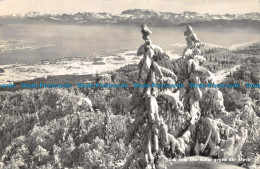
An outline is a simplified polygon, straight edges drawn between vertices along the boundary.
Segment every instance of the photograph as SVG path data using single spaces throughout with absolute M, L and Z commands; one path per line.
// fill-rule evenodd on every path
M 0 169 L 260 169 L 260 0 L 81 0 L 0 0 Z

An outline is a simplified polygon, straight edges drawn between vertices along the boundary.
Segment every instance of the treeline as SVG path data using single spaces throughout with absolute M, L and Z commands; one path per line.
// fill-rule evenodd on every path
M 260 47 L 260 42 L 256 42 L 251 44 L 250 45 L 245 47 L 241 49 L 236 50 L 235 52 L 238 53 L 242 53 L 254 55 L 260 55 L 260 49 L 259 51 Z
M 216 73 L 216 72 L 221 70 L 224 69 L 231 68 L 241 63 L 244 58 L 244 55 L 240 53 L 234 53 L 234 52 L 227 49 L 219 48 L 212 48 L 214 49 L 209 49 L 205 51 L 204 51 L 202 55 L 207 59 L 207 61 L 204 66 L 212 72 Z
M 255 63 L 259 61 L 260 57 L 260 52 L 259 54 L 260 48 L 260 43 L 254 43 L 250 46 L 242 49 L 232 50 L 227 49 L 218 47 L 219 48 L 211 48 L 204 51 L 203 51 L 201 55 L 202 55 L 208 60 L 202 65 L 212 72 L 215 73 L 218 71 L 231 68 L 237 65 L 240 65 L 249 59 L 251 62 Z M 182 58 L 175 60 L 172 63 L 174 67 L 177 67 L 182 63 Z M 175 73 L 177 69 L 175 68 Z

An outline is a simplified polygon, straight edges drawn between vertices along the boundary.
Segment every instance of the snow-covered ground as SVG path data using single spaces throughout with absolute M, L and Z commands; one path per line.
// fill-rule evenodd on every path
M 6 84 L 12 82 L 31 80 L 37 78 L 47 78 L 47 76 L 70 75 L 82 75 L 99 73 L 103 73 L 109 71 L 113 71 L 122 67 L 129 64 L 138 64 L 142 57 L 136 56 L 136 51 L 126 51 L 120 53 L 112 54 L 100 57 L 96 57 L 96 61 L 90 62 L 92 61 L 84 61 L 84 59 L 80 58 L 65 59 L 57 60 L 43 61 L 31 64 L 26 63 L 24 64 L 17 64 L 1 65 L 0 68 L 4 69 L 6 73 L 0 73 L 0 84 Z M 216 75 L 217 83 L 223 82 L 230 73 L 235 71 L 242 65 L 238 65 L 229 69 L 225 69 L 220 71 L 215 74 Z M 166 53 L 170 56 L 170 60 L 177 59 L 182 56 L 173 53 L 169 51 Z
M 84 59 L 78 58 L 69 59 L 55 60 L 46 61 L 38 62 L 34 64 L 18 64 L 4 65 L 0 66 L 0 68 L 4 69 L 6 73 L 2 73 L 0 77 L 0 83 L 5 84 L 11 82 L 19 81 L 30 80 L 37 78 L 46 78 L 47 76 L 66 75 L 76 75 L 93 74 L 97 72 L 101 73 L 107 71 L 112 71 L 121 67 L 127 64 L 138 63 L 139 60 L 132 51 L 127 51 L 129 52 L 120 53 L 114 56 L 114 55 L 109 56 L 100 58 L 100 61 L 92 62 L 88 61 L 84 61 Z
M 101 73 L 109 71 L 113 71 L 122 67 L 129 64 L 138 64 L 142 57 L 136 56 L 136 51 L 125 51 L 127 52 L 118 53 L 96 58 L 96 61 L 91 62 L 89 61 L 85 61 L 81 58 L 77 58 L 57 60 L 44 61 L 31 64 L 19 64 L 1 65 L 0 68 L 4 69 L 5 73 L 0 73 L 0 84 L 6 84 L 12 82 L 31 80 L 37 78 L 47 78 L 47 76 L 70 75 L 83 75 L 90 74 Z M 171 59 L 176 59 L 181 56 L 174 54 L 167 52 Z
M 10 53 L 15 51 L 19 51 L 34 50 L 38 49 L 43 48 L 54 46 L 54 44 L 48 44 L 40 43 L 32 41 L 31 42 L 18 40 L 7 41 L 2 39 L 0 39 L 0 54 L 3 53 Z
M 232 67 L 234 68 L 226 69 L 219 71 L 215 74 L 217 82 L 218 83 L 219 83 L 223 82 L 230 73 L 231 72 L 233 72 L 237 70 L 241 65 L 235 65 L 237 66 Z

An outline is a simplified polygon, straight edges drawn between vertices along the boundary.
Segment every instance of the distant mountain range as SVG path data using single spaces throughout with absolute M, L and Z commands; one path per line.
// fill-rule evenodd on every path
M 217 14 L 211 14 L 207 13 L 205 14 L 201 14 L 194 12 L 170 13 L 172 12 L 156 12 L 152 10 L 134 9 L 124 10 L 120 15 L 116 15 L 108 13 L 90 13 L 86 12 L 82 13 L 70 14 L 63 13 L 59 14 L 41 14 L 37 12 L 31 12 L 24 14 L 16 14 L 5 16 L 0 16 L 0 23 L 4 24 L 13 23 L 22 23 L 41 22 L 45 23 L 47 22 L 51 23 L 70 24 L 96 24 L 100 23 L 123 24 L 141 24 L 145 23 L 149 25 L 160 26 L 164 26 L 189 24 L 194 25 L 196 24 L 213 25 L 213 26 L 227 24 L 247 26 L 260 26 L 260 13 L 234 14 L 227 14 L 223 15 Z

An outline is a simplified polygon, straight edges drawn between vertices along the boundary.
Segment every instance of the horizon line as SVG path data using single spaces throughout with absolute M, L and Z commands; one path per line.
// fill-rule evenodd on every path
M 71 15 L 81 13 L 92 13 L 96 14 L 105 13 L 115 15 L 122 15 L 123 12 L 129 10 L 142 10 L 147 11 L 147 10 L 159 13 L 168 13 L 179 14 L 187 12 L 201 14 L 205 15 L 205 14 L 222 15 L 228 15 L 226 14 L 233 15 L 241 15 L 245 14 L 258 13 L 260 14 L 260 11 L 241 13 L 242 14 L 234 13 L 227 13 L 223 14 L 217 13 L 212 13 L 206 12 L 208 13 L 202 13 L 194 11 L 190 11 L 186 10 L 182 12 L 176 13 L 178 12 L 161 11 L 159 11 L 151 9 L 132 8 L 124 10 L 123 10 L 119 13 L 113 13 L 104 11 L 96 12 L 85 11 L 71 12 L 51 12 L 47 13 L 38 11 L 32 11 L 17 13 L 13 13 L 9 14 L 1 15 L 0 16 L 4 16 L 17 15 L 33 13 L 38 13 L 42 15 L 47 14 L 69 14 Z

